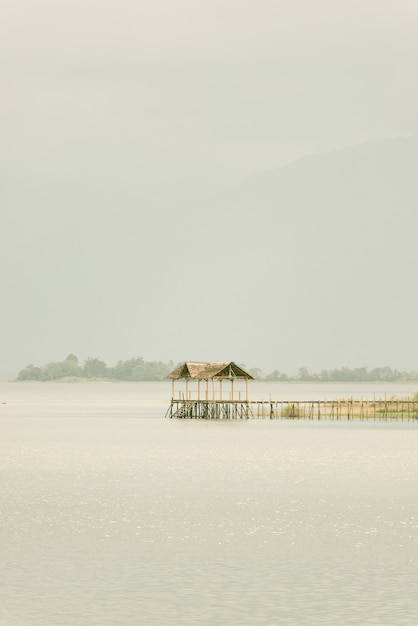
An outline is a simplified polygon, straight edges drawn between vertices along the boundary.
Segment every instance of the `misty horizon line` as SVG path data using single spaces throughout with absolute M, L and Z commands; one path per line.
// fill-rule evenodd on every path
M 145 381 L 160 381 L 165 380 L 169 373 L 185 361 L 176 362 L 172 359 L 166 362 L 159 360 L 147 361 L 142 357 L 131 357 L 124 361 L 119 359 L 114 365 L 109 365 L 98 356 L 90 356 L 85 359 L 82 366 L 76 354 L 70 353 L 63 361 L 54 361 L 41 365 L 29 364 L 19 371 L 13 381 L 45 381 L 69 379 L 96 379 L 130 381 L 138 382 Z M 278 382 L 393 382 L 400 381 L 409 382 L 418 381 L 418 372 L 414 370 L 401 370 L 387 366 L 372 367 L 364 366 L 351 368 L 344 366 L 327 369 L 322 368 L 319 372 L 311 370 L 305 366 L 298 368 L 297 373 L 292 374 L 276 369 L 266 374 L 262 368 L 254 367 L 248 367 L 243 363 L 238 364 L 248 371 L 256 380 Z

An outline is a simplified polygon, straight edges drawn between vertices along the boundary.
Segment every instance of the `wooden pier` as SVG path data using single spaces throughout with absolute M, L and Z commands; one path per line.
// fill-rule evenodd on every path
M 249 402 L 243 401 L 221 401 L 199 400 L 180 400 L 172 399 L 170 406 L 165 417 L 175 418 L 196 419 L 248 419 L 253 416 Z
M 301 401 L 248 400 L 248 381 L 253 379 L 252 375 L 233 362 L 185 362 L 168 375 L 172 382 L 172 399 L 165 417 L 181 419 L 231 419 L 238 420 L 242 419 L 331 420 L 418 420 L 418 398 L 361 400 L 350 399 Z M 183 381 L 183 388 L 177 391 L 178 397 L 175 397 L 175 381 Z
M 353 399 L 321 401 L 280 401 L 204 400 L 200 399 L 196 400 L 184 399 L 172 399 L 166 415 L 167 418 L 188 419 L 266 419 L 301 420 L 418 420 L 418 401 L 412 400 L 357 400 Z

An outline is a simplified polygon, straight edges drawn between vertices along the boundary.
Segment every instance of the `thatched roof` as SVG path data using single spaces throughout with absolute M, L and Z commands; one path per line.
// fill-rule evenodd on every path
M 210 379 L 253 379 L 254 377 L 233 362 L 185 362 L 170 373 L 167 378 L 174 380 L 183 379 L 209 380 Z

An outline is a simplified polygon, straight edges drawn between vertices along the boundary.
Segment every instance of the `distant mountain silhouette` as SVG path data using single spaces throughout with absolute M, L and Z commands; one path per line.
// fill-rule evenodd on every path
M 4 327 L 8 328 L 3 355 L 19 369 L 29 362 L 47 362 L 71 350 L 82 356 L 95 353 L 110 361 L 139 354 L 151 360 L 234 360 L 263 368 L 288 371 L 303 364 L 314 370 L 343 366 L 389 366 L 401 369 L 418 369 L 417 227 L 418 223 L 418 136 L 360 145 L 334 152 L 306 157 L 279 169 L 258 174 L 228 189 L 187 183 L 174 189 L 161 188 L 158 194 L 131 187 L 101 213 L 100 206 L 73 227 L 50 230 L 31 244 L 8 253 L 9 271 L 4 285 L 10 307 L 2 313 Z

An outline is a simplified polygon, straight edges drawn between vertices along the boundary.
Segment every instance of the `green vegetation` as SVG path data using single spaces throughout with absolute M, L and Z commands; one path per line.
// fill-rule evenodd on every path
M 141 357 L 132 358 L 126 361 L 119 361 L 114 367 L 108 367 L 106 363 L 98 357 L 88 357 L 81 367 L 78 359 L 74 354 L 70 354 L 64 361 L 52 362 L 40 367 L 30 364 L 19 372 L 17 380 L 22 381 L 28 380 L 41 381 L 47 381 L 67 379 L 96 379 L 130 381 L 154 381 L 163 380 L 174 367 L 174 362 L 165 363 L 158 361 L 147 362 Z
M 289 376 L 276 370 L 264 378 L 264 380 L 276 381 L 319 382 L 413 382 L 418 381 L 418 372 L 412 372 L 400 371 L 387 367 L 374 368 L 370 370 L 366 367 L 350 369 L 345 367 L 338 369 L 324 370 L 319 373 L 310 373 L 306 367 L 299 368 L 297 376 Z
M 76 355 L 70 353 L 64 361 L 52 362 L 42 366 L 28 365 L 18 373 L 17 380 L 22 381 L 26 380 L 45 381 L 68 379 L 96 379 L 128 381 L 156 381 L 163 380 L 176 365 L 171 361 L 167 363 L 159 361 L 146 362 L 142 357 L 131 358 L 125 361 L 119 361 L 113 366 L 109 366 L 97 356 L 87 358 L 81 366 Z M 350 369 L 345 367 L 338 369 L 324 370 L 319 373 L 311 373 L 304 367 L 299 369 L 297 374 L 293 376 L 276 370 L 265 376 L 259 368 L 253 368 L 247 369 L 256 379 L 262 381 L 293 382 L 413 382 L 418 381 L 418 372 L 399 371 L 389 367 L 375 368 L 370 370 L 366 367 Z
M 281 412 L 281 416 L 284 417 L 292 419 L 296 419 L 302 417 L 303 417 L 303 412 L 300 407 L 300 406 L 294 403 L 291 403 L 286 406 Z

